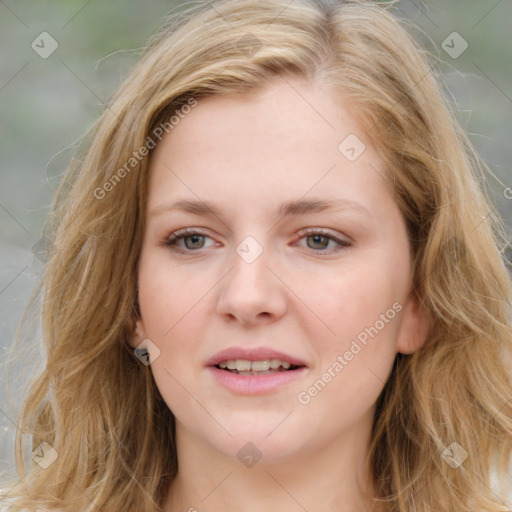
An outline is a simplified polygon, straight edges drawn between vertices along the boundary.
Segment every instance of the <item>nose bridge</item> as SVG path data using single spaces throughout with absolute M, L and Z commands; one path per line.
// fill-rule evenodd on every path
M 278 318 L 283 314 L 286 308 L 286 301 L 282 283 L 269 268 L 274 265 L 270 247 L 264 247 L 264 241 L 260 242 L 254 236 L 248 235 L 237 245 L 230 261 L 232 269 L 223 281 L 221 293 L 219 297 L 217 310 L 219 314 L 234 317 L 244 323 L 251 323 L 262 317 L 269 317 Z

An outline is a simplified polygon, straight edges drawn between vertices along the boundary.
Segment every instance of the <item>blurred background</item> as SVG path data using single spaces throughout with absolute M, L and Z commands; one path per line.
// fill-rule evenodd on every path
M 1 172 L 0 179 L 0 319 L 1 325 L 0 354 L 4 363 L 23 309 L 43 267 L 44 249 L 40 244 L 42 226 L 55 190 L 70 160 L 79 139 L 97 118 L 113 92 L 139 56 L 139 50 L 155 31 L 162 17 L 187 6 L 185 2 L 158 0 L 59 0 L 0 0 L 0 46 L 2 54 L 0 65 Z M 507 222 L 508 241 L 512 243 L 512 40 L 510 28 L 512 5 L 511 0 L 461 0 L 441 1 L 400 0 L 394 12 L 418 25 L 420 32 L 414 30 L 430 51 L 442 58 L 447 97 L 457 110 L 459 119 L 490 169 L 487 184 L 494 208 Z M 41 367 L 45 355 L 30 348 L 20 367 L 9 376 L 10 392 L 5 391 L 6 371 L 0 362 L 0 469 L 14 473 L 13 440 L 22 393 L 35 371 Z M 512 246 L 505 243 L 503 252 L 512 262 Z M 27 335 L 32 338 L 39 332 L 36 324 Z

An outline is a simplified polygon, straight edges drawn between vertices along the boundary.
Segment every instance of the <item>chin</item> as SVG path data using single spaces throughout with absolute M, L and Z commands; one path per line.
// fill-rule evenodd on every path
M 286 420 L 281 424 L 283 417 L 282 415 L 277 422 L 274 418 L 266 421 L 255 414 L 251 414 L 246 423 L 231 424 L 225 426 L 233 437 L 226 436 L 217 436 L 213 439 L 210 434 L 208 441 L 217 449 L 232 457 L 236 457 L 243 463 L 246 456 L 259 459 L 257 464 L 276 464 L 292 458 L 301 452 L 307 440 L 303 438 L 305 433 L 302 429 L 300 432 L 285 426 Z

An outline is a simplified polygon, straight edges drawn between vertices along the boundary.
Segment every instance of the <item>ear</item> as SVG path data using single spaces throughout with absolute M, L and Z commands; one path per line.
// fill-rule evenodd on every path
M 139 318 L 134 314 L 131 319 L 131 324 L 133 327 L 129 342 L 130 346 L 134 349 L 139 346 L 141 342 L 147 338 L 142 319 Z
M 412 354 L 421 348 L 427 340 L 430 330 L 431 325 L 430 318 L 426 310 L 415 293 L 411 292 L 405 305 L 402 317 L 402 321 L 396 347 L 397 352 L 404 354 Z

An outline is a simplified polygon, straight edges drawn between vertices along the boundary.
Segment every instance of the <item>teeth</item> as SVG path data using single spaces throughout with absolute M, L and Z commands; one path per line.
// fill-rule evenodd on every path
M 252 369 L 251 366 L 251 361 L 247 360 L 237 360 L 232 362 L 235 364 L 235 369 L 239 371 L 247 371 Z
M 240 372 L 246 372 L 262 374 L 273 373 L 269 370 L 277 370 L 281 367 L 285 370 L 289 369 L 292 363 L 275 359 L 269 360 L 252 361 L 246 360 L 233 360 L 221 361 L 218 366 L 223 369 L 236 370 Z
M 264 371 L 269 370 L 270 366 L 270 361 L 268 360 L 264 360 L 262 361 L 254 361 L 253 360 L 251 369 L 254 371 Z M 237 365 L 237 370 L 238 368 L 238 363 Z

